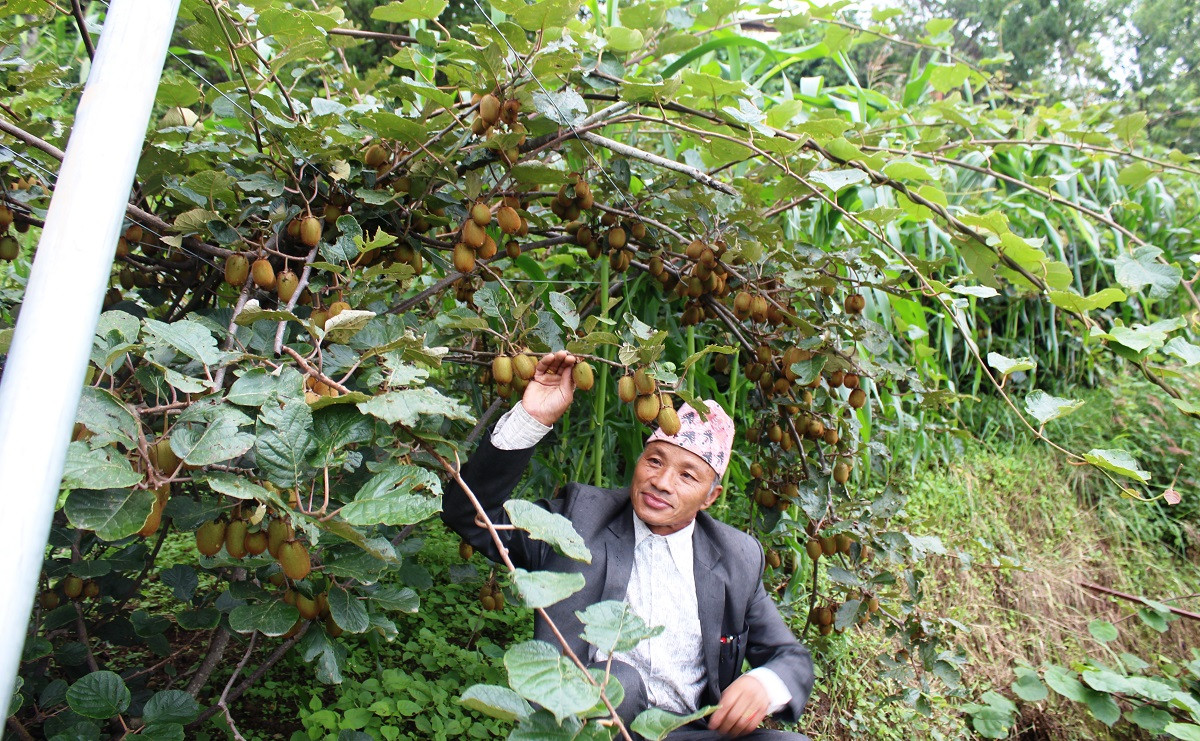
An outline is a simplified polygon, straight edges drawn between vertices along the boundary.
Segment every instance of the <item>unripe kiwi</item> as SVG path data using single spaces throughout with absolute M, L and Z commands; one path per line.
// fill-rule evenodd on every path
M 326 225 L 330 225 L 334 224 L 343 212 L 341 208 L 333 203 L 328 203 L 323 210 L 323 219 Z
M 630 235 L 637 240 L 641 240 L 645 238 L 647 232 L 645 223 L 640 221 L 636 221 L 630 225 Z
M 520 109 L 520 104 L 518 100 L 514 99 L 508 99 L 502 104 L 500 114 L 500 119 L 505 123 L 511 126 L 517 122 Z
M 849 406 L 855 409 L 860 409 L 866 404 L 866 396 L 865 391 L 861 388 L 854 388 L 851 392 L 848 398 Z
M 496 217 L 501 230 L 506 234 L 513 235 L 519 231 L 521 222 L 521 218 L 515 209 L 508 206 L 502 206 L 498 211 Z
M 304 579 L 311 571 L 311 561 L 306 547 L 297 540 L 287 540 L 280 545 L 277 558 L 285 574 L 290 580 L 297 581 Z
M 839 442 L 840 435 L 835 427 L 829 427 L 825 429 L 823 437 L 824 441 L 827 445 L 834 446 Z
M 635 373 L 633 377 L 636 390 L 638 395 L 645 395 L 652 394 L 655 390 L 656 386 L 655 382 L 644 369 L 638 369 Z
M 779 443 L 783 438 L 783 428 L 777 423 L 772 425 L 768 428 L 767 435 L 769 440 L 774 443 Z
M 572 375 L 576 388 L 583 391 L 590 391 L 594 384 L 594 373 L 592 368 L 588 362 L 580 361 L 575 364 L 572 369 Z
M 526 381 L 530 380 L 535 376 L 537 362 L 532 355 L 525 353 L 520 353 L 513 358 L 513 365 L 516 376 Z
M 195 535 L 197 550 L 202 554 L 209 557 L 214 556 L 220 551 L 225 539 L 226 524 L 224 520 L 216 519 L 203 524 L 196 530 Z
M 496 604 L 494 598 L 490 593 L 481 597 L 480 600 L 481 606 L 485 609 L 491 611 L 496 609 Z
M 385 163 L 388 158 L 387 150 L 382 146 L 378 144 L 372 144 L 364 153 L 363 161 L 365 165 L 372 168 L 376 168 Z
M 635 383 L 633 377 L 629 375 L 625 375 L 620 378 L 618 382 L 618 395 L 621 400 L 626 403 L 632 403 L 637 395 Z
M 251 267 L 251 276 L 256 286 L 265 290 L 273 290 L 276 285 L 276 276 L 274 270 L 269 261 L 265 258 L 260 258 L 255 260 Z
M 658 413 L 657 420 L 660 428 L 667 436 L 673 436 L 677 434 L 681 427 L 681 422 L 675 409 L 669 406 L 663 406 Z
M 762 323 L 766 322 L 768 315 L 768 303 L 766 297 L 762 295 L 755 295 L 752 299 L 750 312 L 755 321 Z
M 510 384 L 513 379 L 514 368 L 512 359 L 503 355 L 497 355 L 493 360 L 491 366 L 493 378 L 498 384 Z
M 823 550 L 820 541 L 814 538 L 810 538 L 806 543 L 805 548 L 807 554 L 813 561 L 817 561 L 823 554 Z
M 755 461 L 750 465 L 750 476 L 756 479 L 760 479 L 764 476 L 765 472 L 763 465 L 759 462 Z
M 13 223 L 14 217 L 13 211 L 7 205 L 0 204 L 0 230 L 5 230 Z
M 245 282 L 249 275 L 250 268 L 248 260 L 243 254 L 230 254 L 226 259 L 224 272 L 226 282 L 233 287 L 242 286 Z
M 137 533 L 142 537 L 148 537 L 156 532 L 160 526 L 163 509 L 168 498 L 165 494 L 159 494 L 156 491 L 156 499 L 148 516 L 142 527 Z M 169 490 L 169 483 L 160 488 L 164 490 Z
M 469 273 L 475 269 L 476 265 L 476 253 L 465 244 L 460 242 L 455 245 L 452 255 L 452 262 L 455 269 L 462 273 Z
M 660 399 L 657 394 L 651 394 L 638 397 L 635 404 L 635 414 L 639 421 L 648 424 L 653 421 L 658 417 L 661 406 Z
M 291 525 L 282 518 L 275 518 L 270 521 L 267 528 L 268 542 L 268 551 L 274 557 L 278 557 L 280 546 L 287 540 L 291 539 L 293 531 Z
M 481 98 L 479 102 L 479 117 L 489 126 L 493 125 L 499 120 L 501 112 L 501 103 L 495 95 L 488 93 Z
M 747 291 L 740 291 L 735 295 L 734 302 L 734 309 L 736 314 L 740 317 L 748 316 L 750 312 L 753 298 Z
M 320 220 L 312 216 L 308 216 L 301 220 L 299 228 L 299 234 L 301 242 L 309 247 L 315 247 L 320 241 L 322 233 L 322 224 Z
M 328 318 L 331 319 L 341 314 L 343 311 L 351 309 L 351 306 L 346 301 L 334 301 L 328 308 Z
M 248 526 L 245 520 L 239 519 L 234 519 L 227 526 L 225 532 L 225 547 L 227 552 L 232 558 L 239 559 L 244 558 L 247 553 L 245 543 Z
M 286 269 L 278 275 L 276 288 L 278 300 L 286 304 L 292 299 L 299 284 L 299 277 L 290 270 Z
M 825 606 L 817 607 L 815 623 L 823 627 L 827 627 L 832 625 L 834 617 L 833 612 L 829 607 Z
M 246 534 L 245 541 L 245 547 L 248 554 L 255 556 L 259 555 L 266 551 L 269 544 L 268 534 L 261 530 Z
M 832 388 L 838 388 L 842 386 L 845 375 L 844 371 L 838 370 L 831 373 L 827 378 L 828 385 Z
M 327 634 L 332 638 L 339 638 L 345 631 L 329 616 L 324 619 L 324 626 Z
M 624 229 L 618 226 L 610 229 L 607 235 L 608 246 L 613 249 L 620 249 L 624 247 L 627 241 L 627 237 Z
M 777 550 L 767 550 L 766 557 L 765 555 L 767 564 L 773 568 L 779 568 L 782 563 L 781 557 Z
M 486 233 L 483 227 L 478 224 L 472 219 L 468 219 L 463 223 L 462 230 L 462 242 L 473 249 L 477 249 L 481 247 L 486 240 Z
M 516 239 L 511 239 L 506 242 L 505 249 L 506 254 L 510 259 L 515 259 L 521 256 L 521 248 L 519 243 Z
M 83 588 L 83 581 L 80 577 L 73 575 L 68 575 L 61 580 L 59 585 L 64 595 L 70 599 L 75 599 L 81 596 Z
M 845 484 L 849 478 L 851 468 L 846 462 L 841 461 L 833 466 L 833 479 L 839 484 Z

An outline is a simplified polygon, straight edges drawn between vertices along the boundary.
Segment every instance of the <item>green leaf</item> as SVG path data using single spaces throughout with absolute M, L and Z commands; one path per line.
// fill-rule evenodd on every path
M 234 608 L 229 615 L 229 624 L 231 629 L 240 633 L 250 633 L 257 631 L 272 637 L 283 635 L 293 627 L 300 616 L 298 609 L 280 600 L 273 600 L 266 602 L 243 605 Z
M 92 451 L 86 442 L 77 441 L 69 444 L 64 465 L 62 487 L 72 489 L 91 489 L 126 488 L 134 486 L 143 480 L 143 475 L 133 470 L 128 460 L 111 447 L 104 447 Z
M 107 719 L 124 712 L 130 706 L 131 694 L 123 679 L 117 674 L 111 671 L 102 670 L 90 673 L 75 682 L 67 691 L 66 695 L 68 704 L 72 710 L 82 716 L 98 719 Z
M 1163 346 L 1162 351 L 1166 354 L 1175 357 L 1184 362 L 1184 367 L 1190 367 L 1200 363 L 1200 347 L 1192 344 L 1181 337 L 1174 337 Z
M 1036 361 L 1026 357 L 1015 359 L 1009 358 L 996 352 L 988 352 L 987 359 L 988 364 L 997 370 L 1003 377 L 1019 371 L 1031 371 L 1037 367 Z
M 347 309 L 328 319 L 325 324 L 323 338 L 329 342 L 339 344 L 345 344 L 360 331 L 376 316 L 375 312 L 365 310 Z
M 328 590 L 328 602 L 331 617 L 337 625 L 346 631 L 353 633 L 364 633 L 371 625 L 365 605 L 347 590 L 335 587 Z
M 179 626 L 185 630 L 209 630 L 214 628 L 220 623 L 221 612 L 215 608 L 204 608 L 197 610 L 187 610 L 176 613 L 176 620 Z
M 93 433 L 89 441 L 90 445 L 98 447 L 118 442 L 131 449 L 137 447 L 138 433 L 138 421 L 123 402 L 111 393 L 102 389 L 86 386 L 82 389 L 76 420 Z
M 278 379 L 261 368 L 253 368 L 243 374 L 235 381 L 230 389 L 226 398 L 232 403 L 244 406 L 260 406 L 275 397 Z
M 790 369 L 797 377 L 794 382 L 795 385 L 800 386 L 809 384 L 819 376 L 828 358 L 826 355 L 816 355 L 810 359 L 797 362 L 792 364 Z
M 187 724 L 194 720 L 200 713 L 200 707 L 196 700 L 188 693 L 180 690 L 163 690 L 156 693 L 146 702 L 143 712 L 143 718 L 146 723 L 172 723 Z
M 571 298 L 566 294 L 558 292 L 550 292 L 548 298 L 549 303 L 551 307 L 563 320 L 564 324 L 573 331 L 578 329 L 580 321 L 579 315 L 575 305 Z
M 556 647 L 543 641 L 532 640 L 520 643 L 510 648 L 504 656 L 504 663 L 508 672 L 510 686 L 525 699 L 539 704 L 554 715 L 560 722 L 569 715 L 580 713 L 589 709 L 600 699 L 600 688 L 590 683 L 588 677 L 571 661 L 562 655 Z
M 1139 618 L 1148 626 L 1160 633 L 1166 633 L 1169 629 L 1169 622 L 1167 616 L 1156 610 L 1146 607 L 1138 609 Z
M 1043 425 L 1052 420 L 1060 418 L 1074 411 L 1083 405 L 1083 401 L 1055 397 L 1041 390 L 1035 390 L 1026 396 L 1024 404 L 1025 411 L 1035 418 Z
M 387 392 L 357 405 L 362 412 L 378 418 L 389 424 L 400 424 L 411 427 L 416 425 L 424 417 L 439 415 L 450 419 L 461 420 L 473 423 L 475 420 L 467 407 L 431 388 L 405 389 Z
M 1117 183 L 1130 189 L 1135 190 L 1141 187 L 1152 176 L 1157 172 L 1153 166 L 1146 162 L 1138 160 L 1125 166 L 1118 172 Z
M 1044 670 L 1044 678 L 1047 685 L 1057 693 L 1076 702 L 1085 702 L 1087 689 L 1081 684 L 1074 673 L 1056 665 L 1051 665 Z
M 642 736 L 649 741 L 660 741 L 673 731 L 694 721 L 704 718 L 716 710 L 717 706 L 706 706 L 689 715 L 681 716 L 653 707 L 641 712 L 630 725 L 630 730 Z
M 279 509 L 287 510 L 287 505 L 279 495 L 249 480 L 238 475 L 224 472 L 209 472 L 204 476 L 205 481 L 215 492 L 243 500 L 254 500 Z
M 512 690 L 506 687 L 492 685 L 476 684 L 467 689 L 460 698 L 460 704 L 499 720 L 510 721 L 527 718 L 532 712 L 532 708 L 525 700 Z
M 1088 629 L 1092 636 L 1098 641 L 1105 643 L 1113 641 L 1118 638 L 1118 632 L 1113 624 L 1105 620 L 1095 619 L 1089 623 Z
M 1094 449 L 1083 456 L 1085 460 L 1102 469 L 1146 483 L 1150 478 L 1150 473 L 1142 469 L 1137 461 L 1126 451 L 1117 449 L 1113 450 Z
M 207 426 L 191 425 L 177 426 L 170 436 L 170 445 L 173 452 L 187 463 L 194 466 L 203 466 L 226 461 L 239 457 L 255 445 L 255 435 L 239 430 L 237 419 L 218 410 Z
M 1148 705 L 1141 705 L 1125 715 L 1127 719 L 1140 727 L 1153 733 L 1162 733 L 1166 727 L 1172 720 L 1170 713 Z
M 1082 679 L 1085 684 L 1094 690 L 1106 693 L 1131 693 L 1132 689 L 1126 677 L 1106 669 L 1089 669 L 1082 672 Z
M 1133 141 L 1137 136 L 1145 127 L 1148 121 L 1147 114 L 1141 110 L 1118 118 L 1112 124 L 1112 129 L 1115 134 L 1128 144 L 1132 144 Z
M 1025 667 L 1018 667 L 1015 671 L 1017 679 L 1010 687 L 1019 698 L 1027 702 L 1037 702 L 1046 698 L 1048 694 L 1047 688 L 1040 680 L 1036 672 Z
M 1162 250 L 1153 246 L 1143 246 L 1133 250 L 1132 254 L 1121 253 L 1116 257 L 1115 276 L 1118 283 L 1128 290 L 1136 292 L 1150 285 L 1149 298 L 1160 299 L 1170 296 L 1178 285 L 1182 277 L 1182 271 L 1178 266 L 1159 263 L 1158 259 L 1162 254 Z
M 580 94 L 569 88 L 558 92 L 534 92 L 533 97 L 534 108 L 540 113 L 561 126 L 576 126 L 589 114 L 586 103 Z
M 1049 295 L 1051 302 L 1055 305 L 1070 311 L 1085 313 L 1092 310 L 1105 308 L 1113 303 L 1126 300 L 1126 294 L 1118 288 L 1108 287 L 1085 298 L 1074 292 L 1062 291 L 1051 291 Z
M 1121 716 L 1120 709 L 1110 695 L 1092 690 L 1086 690 L 1085 702 L 1094 717 L 1106 725 L 1111 727 Z
M 316 460 L 329 461 L 337 450 L 351 444 L 370 441 L 374 435 L 374 421 L 354 408 L 339 405 L 314 412 L 314 429 L 313 434 L 317 444 Z
M 513 20 L 523 28 L 529 31 L 539 31 L 547 28 L 563 26 L 574 17 L 580 4 L 571 0 L 539 0 L 534 3 L 521 8 L 512 14 Z
M 148 490 L 109 489 L 98 490 L 75 489 L 69 494 L 64 509 L 69 521 L 76 528 L 95 531 L 98 537 L 107 541 L 115 541 L 133 534 L 141 529 L 149 516 L 155 500 L 155 494 Z
M 840 169 L 842 170 L 824 171 L 815 171 L 809 175 L 808 179 L 827 188 L 836 193 L 849 186 L 868 181 L 869 176 L 861 170 L 853 168 Z
M 611 26 L 604 29 L 604 34 L 609 43 L 609 48 L 618 52 L 630 52 L 641 48 L 645 43 L 644 38 L 640 31 L 623 26 Z
M 417 523 L 431 517 L 442 509 L 440 480 L 426 469 L 411 465 L 394 465 L 381 472 L 368 481 L 355 496 L 355 500 L 344 506 L 341 512 L 342 518 L 352 525 L 404 525 Z
M 371 12 L 371 19 L 392 23 L 400 23 L 412 20 L 436 20 L 446 8 L 448 4 L 446 0 L 403 0 L 376 7 Z
M 591 563 L 591 553 L 571 522 L 561 515 L 550 512 L 535 504 L 524 500 L 511 499 L 504 503 L 504 508 L 509 515 L 512 524 L 528 533 L 530 537 L 550 544 L 557 552 L 572 559 L 586 563 Z
M 316 447 L 311 435 L 312 423 L 312 412 L 306 403 L 296 400 L 290 400 L 283 406 L 267 405 L 257 421 L 255 448 L 257 462 L 263 473 L 276 485 L 285 488 L 297 487 L 312 471 L 306 459 Z
M 538 571 L 532 572 L 517 568 L 513 576 L 515 584 L 525 606 L 532 609 L 544 608 L 557 603 L 577 592 L 585 585 L 584 575 L 577 573 L 563 573 L 547 571 Z
M 268 310 L 261 307 L 257 299 L 250 299 L 245 305 L 234 321 L 238 326 L 249 326 L 258 321 L 262 320 L 274 322 L 285 321 L 292 321 L 303 325 L 305 321 L 291 312 L 282 310 Z
M 219 350 L 217 343 L 208 329 L 202 324 L 188 320 L 182 320 L 169 324 L 147 318 L 145 325 L 147 332 L 157 339 L 170 345 L 180 352 L 209 366 L 219 364 L 230 355 Z
M 628 603 L 609 600 L 596 603 L 581 611 L 577 611 L 576 615 L 584 626 L 583 638 L 597 648 L 599 652 L 610 655 L 617 652 L 628 652 L 644 639 L 656 636 L 663 632 L 664 626 L 649 627 L 632 609 Z

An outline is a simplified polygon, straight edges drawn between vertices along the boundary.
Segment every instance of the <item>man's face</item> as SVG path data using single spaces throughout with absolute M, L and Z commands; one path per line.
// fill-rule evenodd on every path
M 708 508 L 720 495 L 722 487 L 716 484 L 716 472 L 700 456 L 675 445 L 660 441 L 654 441 L 646 446 L 635 467 L 631 484 L 631 501 L 636 514 L 655 534 L 666 535 L 682 529 L 694 520 L 698 512 Z

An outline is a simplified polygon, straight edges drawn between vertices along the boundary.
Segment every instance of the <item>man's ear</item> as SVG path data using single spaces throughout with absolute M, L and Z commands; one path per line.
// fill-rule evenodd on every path
M 709 508 L 720 496 L 723 490 L 723 486 L 719 485 L 712 490 L 712 492 L 703 504 L 700 509 L 705 510 Z

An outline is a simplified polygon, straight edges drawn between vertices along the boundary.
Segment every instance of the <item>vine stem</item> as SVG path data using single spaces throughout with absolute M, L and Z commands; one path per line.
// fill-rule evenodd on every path
M 304 372 L 320 381 L 342 393 L 351 393 L 349 389 L 323 373 L 314 367 L 297 352 L 290 347 L 284 345 L 281 349 L 286 354 L 290 355 L 298 364 Z
M 229 725 L 230 731 L 237 741 L 245 741 L 244 737 L 239 733 L 227 704 L 227 698 L 233 684 L 246 665 L 254 649 L 259 634 L 256 630 L 251 636 L 248 646 L 242 658 L 236 666 L 229 679 L 225 685 L 217 703 L 217 707 L 221 708 Z
M 516 568 L 500 538 L 498 527 L 491 521 L 475 493 L 462 478 L 458 466 L 453 465 L 430 445 L 425 444 L 426 451 L 435 458 L 454 479 L 468 497 L 476 510 L 476 523 L 482 523 L 487 529 L 504 565 L 510 573 L 516 573 Z M 579 668 L 589 683 L 600 688 L 600 696 L 611 715 L 611 721 L 618 729 L 625 741 L 634 741 L 605 692 L 572 649 L 557 626 L 543 608 L 536 608 L 536 613 L 545 621 L 559 642 L 565 655 Z
M 318 254 L 318 246 L 314 246 L 306 256 L 304 265 L 296 287 L 291 297 L 284 308 L 285 311 L 292 311 L 302 293 L 307 287 L 310 279 L 312 263 Z M 276 331 L 274 346 L 275 353 L 278 355 L 282 346 L 286 325 L 286 320 L 279 322 Z

